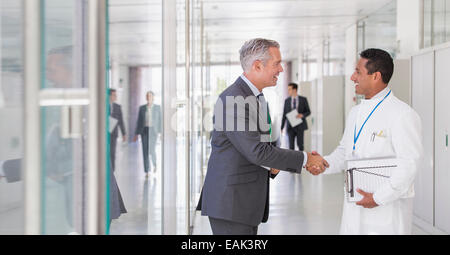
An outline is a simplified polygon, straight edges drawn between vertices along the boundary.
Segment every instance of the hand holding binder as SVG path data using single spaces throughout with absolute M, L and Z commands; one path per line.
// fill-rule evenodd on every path
M 369 193 L 364 191 L 360 189 L 357 189 L 357 192 L 363 196 L 363 198 L 355 204 L 363 207 L 366 208 L 373 208 L 379 205 L 374 201 L 373 194 L 374 193 Z
M 398 164 L 396 158 L 378 158 L 375 159 L 351 160 L 347 161 L 346 182 L 346 190 L 347 200 L 350 202 L 356 202 L 361 200 L 365 197 L 356 190 L 360 189 L 365 193 L 375 193 L 380 188 L 385 185 L 389 185 L 391 174 L 397 168 Z

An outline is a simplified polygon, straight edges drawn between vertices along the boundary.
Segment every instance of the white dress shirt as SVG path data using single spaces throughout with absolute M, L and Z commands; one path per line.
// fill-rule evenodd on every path
M 152 110 L 153 104 L 149 106 L 147 104 L 147 111 L 145 125 L 147 127 L 151 127 L 153 126 L 152 119 Z

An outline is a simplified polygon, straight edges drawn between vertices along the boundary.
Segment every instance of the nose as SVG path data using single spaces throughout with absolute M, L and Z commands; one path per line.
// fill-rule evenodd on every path
M 284 70 L 281 64 L 280 65 L 280 70 L 279 68 L 280 73 L 284 71 Z
M 355 72 L 354 72 L 351 77 L 350 79 L 354 82 L 356 82 L 356 77 Z

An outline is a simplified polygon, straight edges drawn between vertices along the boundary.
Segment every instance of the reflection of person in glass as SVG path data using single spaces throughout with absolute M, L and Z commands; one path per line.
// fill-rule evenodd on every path
M 83 163 L 82 146 L 82 142 L 80 138 L 68 137 L 62 135 L 61 123 L 62 115 L 62 108 L 67 106 L 48 106 L 42 108 L 41 114 L 42 126 L 42 157 L 41 170 L 43 175 L 45 175 L 44 183 L 45 197 L 43 198 L 45 202 L 44 212 L 45 222 L 43 228 L 46 234 L 62 234 L 74 231 L 74 217 L 73 213 L 76 209 L 73 191 L 74 180 L 73 175 L 75 171 L 82 171 Z M 46 75 L 47 81 L 45 88 L 67 88 L 80 87 L 78 84 L 74 87 L 72 74 L 73 66 L 72 62 L 73 54 L 73 50 L 72 46 L 64 46 L 66 47 L 55 48 L 49 51 L 47 56 Z M 110 220 L 119 217 L 120 213 L 116 212 L 126 212 L 118 188 L 115 178 L 111 170 L 110 179 L 111 184 L 110 193 Z M 3 174 L 8 182 L 12 182 L 21 181 L 22 159 L 6 161 L 3 165 Z
M 113 129 L 111 133 L 110 131 L 110 151 L 111 163 L 111 167 L 114 172 L 115 168 L 115 157 L 117 144 L 117 140 L 119 133 L 119 128 L 123 138 L 123 142 L 126 142 L 126 133 L 125 128 L 122 111 L 120 105 L 116 103 L 117 99 L 117 91 L 114 89 L 109 89 L 109 93 L 110 101 L 109 111 L 110 117 L 115 119 L 116 121 L 115 127 Z
M 147 104 L 140 106 L 139 111 L 135 134 L 133 141 L 136 142 L 139 135 L 141 135 L 144 165 L 144 170 L 146 174 L 146 177 L 148 177 L 149 171 L 149 154 L 151 155 L 153 167 L 153 171 L 156 172 L 157 162 L 155 148 L 158 135 L 161 133 L 161 113 L 160 106 L 153 103 L 154 99 L 154 93 L 150 91 L 146 93 Z
M 43 108 L 41 113 L 43 141 L 41 170 L 43 175 L 45 175 L 44 183 L 45 187 L 44 208 L 45 211 L 43 229 L 46 234 L 58 234 L 67 233 L 73 231 L 73 211 L 74 209 L 72 200 L 73 180 L 73 170 L 74 166 L 71 155 L 73 154 L 73 143 L 72 139 L 66 139 L 61 137 L 61 107 L 52 106 Z M 48 52 L 46 76 L 47 79 L 46 88 L 67 88 L 71 86 L 72 82 L 72 46 L 53 49 Z M 3 164 L 3 172 L 8 183 L 14 183 L 22 180 L 22 158 L 10 160 Z

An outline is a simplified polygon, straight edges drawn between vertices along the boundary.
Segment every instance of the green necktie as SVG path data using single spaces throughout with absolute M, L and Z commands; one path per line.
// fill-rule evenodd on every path
M 267 115 L 269 127 L 269 133 L 270 137 L 269 140 L 271 144 L 272 141 L 272 131 L 271 120 L 269 106 L 267 102 L 266 101 L 267 107 Z M 264 97 L 264 94 L 262 93 L 258 95 L 258 99 L 260 96 Z

